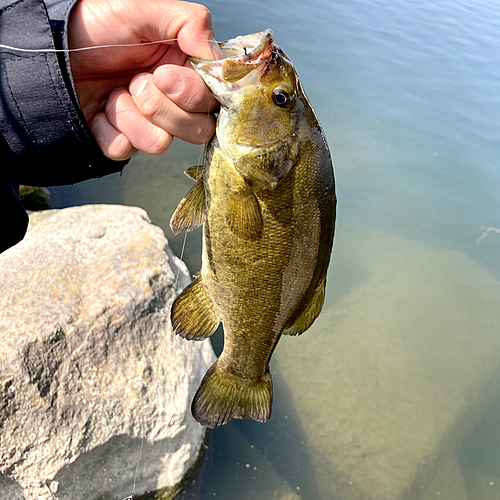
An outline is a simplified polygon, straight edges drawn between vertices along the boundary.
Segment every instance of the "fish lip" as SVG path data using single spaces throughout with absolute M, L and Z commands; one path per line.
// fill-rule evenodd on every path
M 232 94 L 241 89 L 240 83 L 249 77 L 255 80 L 260 72 L 255 70 L 266 67 L 271 59 L 276 48 L 274 41 L 274 35 L 271 29 L 267 29 L 258 33 L 241 36 L 219 43 L 223 58 L 214 60 L 205 60 L 189 57 L 190 62 L 212 92 L 214 96 L 223 107 L 230 107 L 232 102 Z
M 274 43 L 274 35 L 272 29 L 267 29 L 262 32 L 241 36 L 218 43 L 223 56 L 219 61 L 230 59 L 232 63 L 239 63 L 243 64 L 258 58 L 264 53 L 266 49 Z M 193 57 L 188 57 L 192 64 L 196 66 L 211 63 L 218 60 L 206 60 Z M 252 47 L 250 51 L 248 46 Z M 256 42 L 257 44 L 253 46 Z
M 243 52 L 240 56 L 229 56 L 228 58 L 234 63 L 244 63 L 259 58 L 274 41 L 274 35 L 271 29 L 268 29 L 262 32 L 250 35 L 240 36 L 234 39 L 223 42 L 220 44 L 221 50 L 223 54 L 228 51 L 227 46 L 229 45 L 240 44 Z M 247 45 L 254 40 L 260 40 L 255 47 L 249 51 Z

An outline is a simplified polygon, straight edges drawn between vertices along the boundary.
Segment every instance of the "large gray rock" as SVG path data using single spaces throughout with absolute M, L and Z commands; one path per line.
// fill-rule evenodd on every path
M 454 455 L 498 391 L 498 373 L 500 354 L 500 281 L 464 254 L 450 249 L 430 247 L 422 243 L 363 228 L 359 230 L 341 227 L 333 254 L 334 263 L 329 278 L 329 287 L 337 301 L 325 309 L 311 329 L 300 337 L 282 339 L 274 355 L 275 371 L 285 380 L 290 393 L 297 426 L 304 431 L 304 452 L 308 452 L 321 499 L 368 500 L 465 499 L 466 495 Z M 444 463 L 449 472 L 438 474 Z M 358 285 L 348 290 L 347 283 Z
M 26 500 L 62 499 L 83 500 L 101 498 L 122 500 L 134 490 L 136 495 L 164 488 L 173 492 L 196 463 L 206 432 L 190 415 L 189 405 L 202 377 L 215 358 L 209 342 L 187 342 L 173 335 L 169 321 L 169 308 L 174 297 L 189 281 L 186 267 L 171 251 L 161 229 L 150 224 L 143 209 L 120 206 L 94 205 L 42 212 L 30 215 L 30 228 L 23 242 L 0 255 L 0 469 L 5 476 L 0 481 L 0 499 L 24 490 Z

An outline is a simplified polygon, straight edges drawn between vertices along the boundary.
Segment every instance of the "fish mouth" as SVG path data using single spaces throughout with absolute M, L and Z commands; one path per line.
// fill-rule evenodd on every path
M 274 35 L 271 29 L 266 30 L 255 34 L 244 35 L 218 43 L 222 53 L 222 60 L 230 59 L 232 63 L 246 63 L 260 57 L 264 52 L 274 41 Z M 193 57 L 188 57 L 195 67 L 201 64 L 213 63 L 218 60 L 205 60 Z
M 274 42 L 274 35 L 271 29 L 268 29 L 263 32 L 241 36 L 219 43 L 224 59 L 231 59 L 231 62 L 236 63 L 245 63 L 261 57 L 269 46 Z
M 238 86 L 238 82 L 258 68 L 265 67 L 272 57 L 272 53 L 275 49 L 274 36 L 271 28 L 258 33 L 241 36 L 219 43 L 223 58 L 216 60 L 204 60 L 192 57 L 189 58 L 194 68 L 198 72 L 219 102 L 223 105 L 228 105 L 228 94 L 235 91 Z

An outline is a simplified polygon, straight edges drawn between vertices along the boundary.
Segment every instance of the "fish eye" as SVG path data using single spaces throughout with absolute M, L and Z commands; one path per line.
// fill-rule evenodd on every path
M 287 108 L 291 105 L 293 100 L 292 97 L 289 92 L 283 89 L 278 87 L 273 90 L 273 94 L 272 95 L 274 103 L 278 106 L 282 108 Z

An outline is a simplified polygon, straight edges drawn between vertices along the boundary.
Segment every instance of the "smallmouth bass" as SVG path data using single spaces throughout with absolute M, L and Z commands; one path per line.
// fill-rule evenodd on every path
M 265 422 L 270 418 L 272 403 L 272 383 L 269 364 L 273 352 L 282 335 L 299 335 L 308 329 L 320 313 L 324 301 L 327 270 L 333 243 L 336 208 L 335 183 L 330 153 L 320 124 L 305 94 L 293 64 L 276 44 L 271 30 L 220 42 L 223 59 L 207 61 L 192 58 L 191 62 L 221 104 L 215 135 L 206 147 L 203 166 L 190 167 L 185 173 L 197 182 L 176 209 L 170 224 L 175 235 L 204 225 L 202 268 L 193 281 L 175 300 L 170 314 L 174 332 L 187 339 L 202 340 L 213 334 L 222 321 L 224 328 L 224 349 L 217 361 L 207 372 L 192 402 L 192 414 L 197 421 L 209 428 L 227 424 L 232 418 L 242 418 Z

